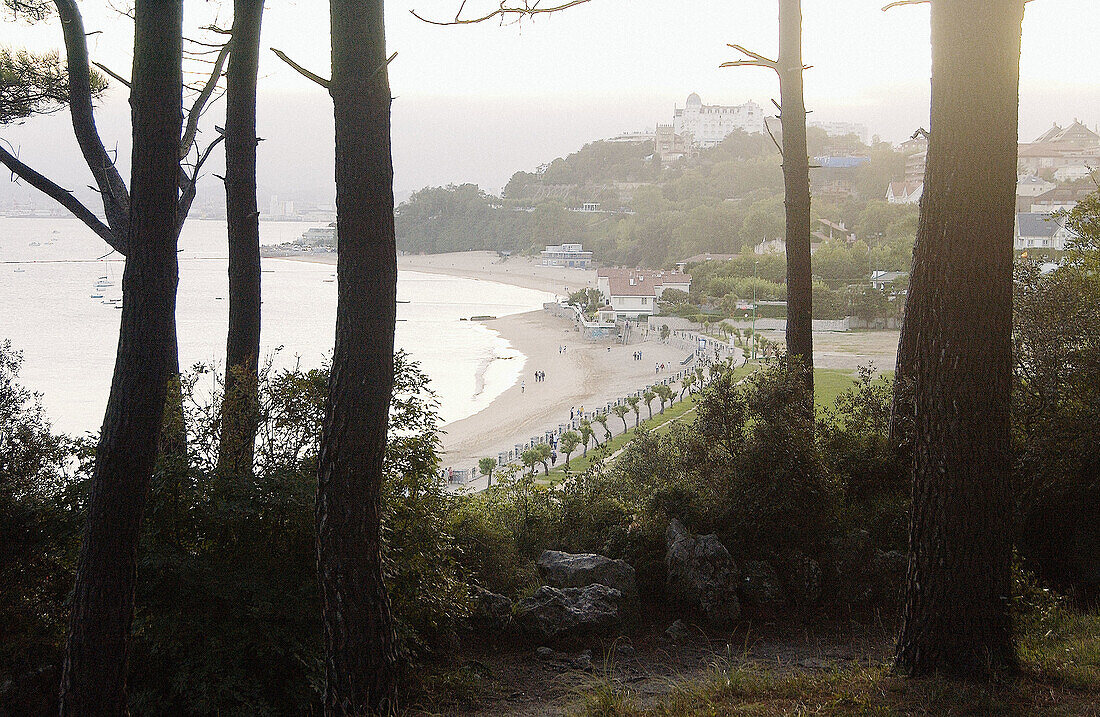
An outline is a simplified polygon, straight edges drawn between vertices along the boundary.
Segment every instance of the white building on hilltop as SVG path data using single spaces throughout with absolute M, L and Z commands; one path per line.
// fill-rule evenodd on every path
M 743 104 L 732 106 L 704 105 L 699 95 L 694 93 L 688 96 L 684 109 L 674 108 L 673 130 L 678 136 L 689 132 L 695 145 L 701 147 L 712 147 L 722 142 L 728 135 L 737 130 L 741 130 L 748 133 L 763 133 L 765 115 L 762 108 L 751 100 Z

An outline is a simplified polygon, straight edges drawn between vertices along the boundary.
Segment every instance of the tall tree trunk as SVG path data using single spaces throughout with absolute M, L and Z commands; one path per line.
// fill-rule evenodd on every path
M 800 357 L 807 370 L 805 376 L 811 396 L 813 391 L 812 278 L 810 247 L 810 210 L 809 169 L 803 80 L 801 0 L 780 0 L 779 15 L 780 49 L 778 59 L 778 73 L 780 81 L 784 187 L 785 191 L 785 235 L 787 266 L 787 318 L 786 337 L 788 354 L 793 357 Z
M 380 490 L 394 372 L 394 341 L 397 267 L 394 228 L 390 131 L 390 92 L 387 68 L 382 0 L 331 0 L 332 77 L 330 87 L 335 112 L 338 262 L 338 297 L 336 338 L 321 438 L 316 511 L 319 567 L 326 650 L 325 712 L 334 715 L 385 713 L 394 707 L 398 668 L 393 624 L 380 561 Z
M 1012 663 L 1014 655 L 1009 613 L 1011 535 L 1010 434 L 1012 251 L 1016 173 L 1019 70 L 1023 0 L 976 3 L 966 0 L 934 0 L 931 9 L 932 67 L 931 128 L 925 186 L 899 358 L 899 373 L 911 383 L 911 462 L 913 473 L 913 503 L 910 528 L 910 556 L 903 623 L 897 649 L 897 668 L 913 676 L 937 672 L 963 677 L 983 676 Z
M 182 124 L 182 5 L 181 0 L 138 0 L 135 6 L 135 31 L 131 97 L 133 142 L 129 236 L 132 240 L 123 275 L 124 308 L 112 387 L 98 446 L 76 579 L 61 681 L 61 713 L 65 715 L 118 715 L 127 713 L 126 680 L 129 634 L 133 611 L 136 556 L 143 509 L 156 455 L 165 402 L 166 385 L 173 363 L 173 323 L 177 282 L 176 231 L 180 136 Z
M 225 139 L 226 166 L 225 183 L 228 227 L 229 273 L 229 322 L 227 340 L 225 388 L 221 420 L 219 471 L 234 474 L 251 471 L 258 420 L 258 362 L 260 346 L 261 303 L 261 276 L 256 178 L 257 152 L 256 121 L 256 90 L 263 0 L 235 0 L 227 81 Z

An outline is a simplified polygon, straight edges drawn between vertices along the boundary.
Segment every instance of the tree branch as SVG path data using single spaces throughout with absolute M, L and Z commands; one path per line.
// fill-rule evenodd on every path
M 128 88 L 131 88 L 131 83 L 123 77 L 106 66 L 98 62 L 93 62 L 94 65 L 110 77 L 114 79 Z
M 720 68 L 753 66 L 771 69 L 777 73 L 781 72 L 777 61 L 768 58 L 758 53 L 749 50 L 741 45 L 733 44 L 728 44 L 729 47 L 745 55 L 751 59 L 744 59 L 725 62 L 719 65 Z
M 66 52 L 66 60 L 69 76 L 69 106 L 75 135 L 85 161 L 95 180 L 102 197 L 107 223 L 118 236 L 125 237 L 129 227 L 129 197 L 128 190 L 114 163 L 110 160 L 96 126 L 92 104 L 91 81 L 87 42 L 82 18 L 75 0 L 53 0 L 61 21 Z
M 509 17 L 514 17 L 517 21 L 525 17 L 533 17 L 540 14 L 548 14 L 561 11 L 571 7 L 589 2 L 591 0 L 571 0 L 555 6 L 543 8 L 538 6 L 541 0 L 525 0 L 521 6 L 508 6 L 506 0 L 501 0 L 498 9 L 481 16 L 470 18 L 461 18 L 462 13 L 466 5 L 466 0 L 463 0 L 453 20 L 445 21 L 432 20 L 422 16 L 413 9 L 409 11 L 413 16 L 425 23 L 440 26 L 445 26 L 475 24 L 487 21 L 496 17 L 500 17 L 502 22 Z
M 306 69 L 295 62 L 279 49 L 274 48 L 270 48 L 275 55 L 293 69 L 304 77 L 311 80 L 326 89 L 330 88 L 331 82 L 328 80 Z
M 63 188 L 22 162 L 0 145 L 0 162 L 12 172 L 13 176 L 25 181 L 31 186 L 55 200 L 98 235 L 109 245 L 121 254 L 126 255 L 126 243 L 91 211 L 80 202 L 70 191 Z
M 197 183 L 201 169 L 215 147 L 226 139 L 223 133 L 217 138 L 202 152 L 198 155 L 191 175 L 184 184 L 178 204 L 177 217 L 177 234 L 181 231 L 195 197 L 197 189 Z M 186 173 L 181 167 L 181 174 L 186 177 Z
M 219 53 L 214 66 L 205 84 L 196 98 L 188 114 L 186 123 L 181 140 L 181 159 L 187 155 L 198 131 L 198 124 L 205 106 L 213 93 L 223 73 L 226 60 L 230 51 L 232 41 L 225 44 Z

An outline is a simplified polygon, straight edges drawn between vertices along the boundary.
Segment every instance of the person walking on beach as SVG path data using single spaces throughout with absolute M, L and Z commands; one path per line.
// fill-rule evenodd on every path
M 522 395 L 525 391 L 525 382 L 523 381 L 521 381 L 521 393 Z

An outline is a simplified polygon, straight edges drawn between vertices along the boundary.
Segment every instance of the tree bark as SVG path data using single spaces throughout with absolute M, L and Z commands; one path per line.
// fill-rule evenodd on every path
M 807 370 L 805 374 L 810 396 L 813 390 L 812 277 L 810 250 L 810 195 L 805 102 L 803 89 L 802 30 L 801 0 L 780 0 L 779 15 L 780 49 L 778 59 L 778 73 L 780 82 L 785 214 L 785 234 L 787 269 L 787 317 L 786 336 L 788 355 L 800 358 Z
M 910 557 L 903 624 L 897 647 L 897 669 L 911 675 L 939 673 L 968 678 L 987 676 L 1013 663 L 1014 653 L 1009 612 L 1011 541 L 1010 433 L 1012 256 L 1016 172 L 1019 69 L 1023 0 L 974 3 L 967 0 L 934 0 L 931 9 L 932 67 L 931 128 L 924 193 L 898 361 L 898 376 L 909 383 L 908 414 L 898 417 L 911 428 L 908 450 L 913 474 L 913 502 L 910 527 Z
M 335 109 L 338 264 L 338 297 L 336 338 L 321 438 L 316 511 L 319 568 L 326 651 L 325 713 L 331 715 L 385 713 L 394 708 L 398 669 L 395 633 L 381 567 L 380 542 L 380 490 L 394 372 L 394 340 L 397 276 L 390 141 L 390 92 L 387 68 L 382 0 L 331 0 L 332 78 L 329 87 Z
M 114 376 L 92 476 L 87 519 L 77 571 L 61 681 L 61 714 L 66 715 L 126 715 L 126 680 L 129 634 L 133 611 L 136 554 L 144 504 L 156 456 L 165 400 L 165 388 L 173 363 L 172 332 L 177 281 L 176 232 L 180 134 L 182 125 L 182 0 L 139 0 L 135 6 L 135 35 L 131 98 L 133 141 L 129 236 L 133 237 L 123 276 L 124 304 Z
M 221 419 L 219 471 L 232 474 L 251 472 L 258 421 L 258 379 L 261 315 L 261 276 L 256 177 L 257 155 L 256 118 L 256 93 L 263 0 L 234 0 L 232 36 L 227 79 L 225 139 L 226 166 L 225 183 L 228 226 L 229 280 L 229 322 L 227 340 L 225 387 Z

